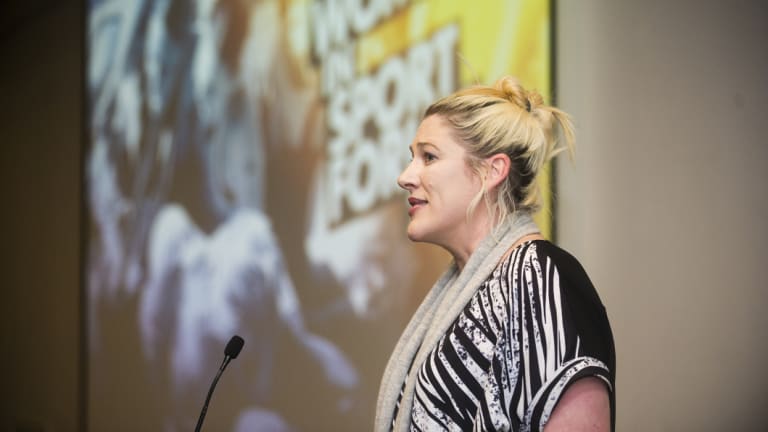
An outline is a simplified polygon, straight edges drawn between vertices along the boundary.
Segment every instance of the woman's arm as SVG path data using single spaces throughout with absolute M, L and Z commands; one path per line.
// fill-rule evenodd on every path
M 607 386 L 601 379 L 594 377 L 586 377 L 576 380 L 566 391 L 556 406 L 549 420 L 544 427 L 544 432 L 558 432 L 562 431 L 581 432 L 609 432 L 611 422 L 610 415 L 610 404 Z

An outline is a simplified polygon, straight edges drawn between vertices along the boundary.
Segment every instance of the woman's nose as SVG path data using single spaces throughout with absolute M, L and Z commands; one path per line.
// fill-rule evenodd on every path
M 413 161 L 411 161 L 400 174 L 397 179 L 397 182 L 400 187 L 406 190 L 411 190 L 416 187 L 417 177 L 415 174 L 413 167 Z

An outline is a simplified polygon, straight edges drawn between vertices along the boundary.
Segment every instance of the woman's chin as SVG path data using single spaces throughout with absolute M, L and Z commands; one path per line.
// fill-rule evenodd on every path
M 415 242 L 419 242 L 423 241 L 423 237 L 419 230 L 414 227 L 412 223 L 408 226 L 407 233 L 407 235 L 408 239 Z
M 408 239 L 414 242 L 427 242 L 431 243 L 434 239 L 432 237 L 431 232 L 420 229 L 420 227 L 412 222 L 408 225 L 407 232 Z

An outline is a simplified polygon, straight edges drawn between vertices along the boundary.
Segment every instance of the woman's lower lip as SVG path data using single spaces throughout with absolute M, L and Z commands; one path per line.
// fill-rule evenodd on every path
M 411 215 L 411 217 L 415 214 L 416 210 L 423 206 L 425 204 L 418 204 L 411 206 L 408 211 L 410 217 Z

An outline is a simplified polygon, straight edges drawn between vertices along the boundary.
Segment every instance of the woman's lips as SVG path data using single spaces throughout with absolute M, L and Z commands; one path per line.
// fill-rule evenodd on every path
M 412 217 L 417 210 L 423 206 L 427 204 L 427 201 L 411 197 L 408 200 L 408 202 L 411 207 L 410 207 L 408 212 L 410 217 Z

